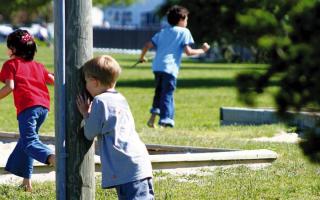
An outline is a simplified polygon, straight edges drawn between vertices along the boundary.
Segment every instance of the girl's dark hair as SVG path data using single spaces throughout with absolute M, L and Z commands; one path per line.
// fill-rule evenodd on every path
M 170 8 L 169 9 L 167 13 L 167 19 L 169 24 L 173 26 L 177 25 L 181 19 L 185 19 L 188 16 L 189 12 L 186 8 L 183 7 L 178 5 L 175 5 Z
M 25 30 L 18 29 L 8 35 L 7 40 L 7 46 L 12 52 L 14 56 L 20 57 L 28 61 L 33 60 L 35 53 L 37 50 L 36 44 L 33 38 L 29 32 Z

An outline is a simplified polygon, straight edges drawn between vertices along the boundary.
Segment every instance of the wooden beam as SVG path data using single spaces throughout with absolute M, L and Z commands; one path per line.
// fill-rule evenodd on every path
M 231 166 L 246 165 L 247 166 L 259 164 L 270 164 L 277 159 L 277 154 L 273 151 L 265 149 L 250 150 L 230 149 L 221 149 L 200 147 L 182 146 L 164 145 L 146 144 L 147 148 L 150 154 L 150 159 L 154 170 L 165 169 L 188 168 L 210 167 Z M 53 169 L 46 166 L 36 161 L 34 169 L 35 173 L 43 173 L 52 171 Z M 14 137 L 7 133 L 0 133 L 0 140 L 11 141 L 15 141 Z M 101 165 L 99 156 L 95 155 L 94 157 L 95 167 L 95 171 L 101 171 Z M 5 164 L 0 162 L 0 173 L 2 172 Z M 55 139 L 52 136 L 51 140 Z M 16 133 L 15 136 L 19 136 Z
M 215 167 L 234 166 L 244 165 L 247 166 L 259 164 L 270 164 L 277 159 L 277 154 L 272 151 L 264 149 L 259 149 L 255 150 L 241 150 L 221 152 L 195 153 L 174 153 L 176 154 L 166 153 L 154 155 L 150 155 L 150 159 L 154 170 L 161 170 L 183 168 Z M 46 173 L 50 172 L 55 169 L 36 161 L 34 164 L 34 174 Z M 94 158 L 96 172 L 101 172 L 101 165 L 99 156 L 96 155 Z M 5 163 L 0 163 L 0 173 L 5 175 L 4 167 Z

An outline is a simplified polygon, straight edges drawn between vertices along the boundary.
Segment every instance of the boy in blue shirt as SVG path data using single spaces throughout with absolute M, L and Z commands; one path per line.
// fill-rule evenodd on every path
M 151 110 L 151 116 L 147 124 L 150 127 L 154 128 L 156 115 L 160 115 L 159 125 L 165 127 L 174 127 L 174 103 L 173 94 L 175 89 L 183 51 L 189 56 L 205 53 L 211 47 L 205 42 L 200 49 L 194 49 L 189 46 L 194 43 L 192 35 L 187 27 L 188 15 L 189 13 L 187 9 L 181 6 L 175 5 L 168 10 L 167 15 L 167 19 L 170 26 L 164 28 L 152 37 L 151 41 L 147 42 L 142 50 L 140 57 L 140 62 L 145 62 L 146 60 L 145 55 L 149 49 L 154 48 L 156 49 L 156 54 L 152 64 L 153 74 L 154 72 L 156 85 L 155 89 L 155 93 Z
M 115 89 L 116 81 L 121 71 L 121 69 L 117 61 L 110 56 L 104 55 L 92 59 L 85 63 L 83 67 L 87 90 L 93 98 L 92 102 L 85 96 L 79 95 L 77 98 L 77 106 L 84 119 L 84 135 L 88 140 L 92 140 L 97 136 L 98 140 L 100 156 L 102 168 L 102 188 L 115 188 L 120 200 L 134 199 L 153 200 L 154 194 L 152 180 L 152 168 L 148 152 L 145 145 L 140 139 L 136 131 L 133 117 L 126 99 L 119 93 Z

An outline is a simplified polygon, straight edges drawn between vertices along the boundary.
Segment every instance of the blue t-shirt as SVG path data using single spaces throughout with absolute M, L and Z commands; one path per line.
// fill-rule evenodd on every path
M 172 75 L 176 77 L 178 76 L 181 60 L 182 54 L 186 45 L 190 45 L 194 43 L 194 41 L 189 29 L 177 26 L 171 26 L 164 28 L 159 32 L 154 35 L 151 40 L 156 49 L 156 55 L 153 61 L 152 67 L 154 72 L 164 72 Z

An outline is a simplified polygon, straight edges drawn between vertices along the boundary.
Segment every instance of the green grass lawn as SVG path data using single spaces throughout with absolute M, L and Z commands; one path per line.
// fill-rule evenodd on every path
M 262 72 L 266 67 L 265 65 L 249 64 L 224 64 L 204 63 L 191 60 L 184 60 L 182 66 L 175 95 L 176 115 L 175 120 L 177 126 L 173 129 L 151 129 L 146 127 L 146 122 L 149 116 L 149 111 L 153 95 L 153 75 L 150 69 L 150 63 L 141 64 L 134 68 L 129 68 L 136 60 L 138 56 L 126 55 L 114 55 L 123 68 L 123 72 L 118 82 L 117 89 L 127 98 L 134 116 L 138 132 L 145 143 L 198 146 L 217 148 L 264 149 L 269 149 L 278 153 L 279 157 L 271 166 L 261 170 L 251 170 L 245 167 L 241 167 L 229 169 L 220 169 L 213 171 L 204 170 L 202 174 L 174 176 L 164 172 L 156 172 L 154 179 L 157 199 L 164 199 L 181 200 L 190 199 L 194 200 L 201 199 L 211 200 L 216 199 L 280 199 L 305 200 L 320 199 L 320 165 L 311 164 L 302 154 L 298 144 L 289 144 L 254 142 L 246 139 L 264 136 L 272 136 L 280 132 L 293 129 L 282 124 L 258 126 L 230 126 L 220 127 L 219 122 L 219 108 L 223 106 L 246 106 L 238 101 L 235 79 L 236 74 L 246 71 Z M 55 199 L 55 183 L 34 183 L 35 192 L 28 194 L 17 190 L 14 186 L 0 185 L 0 199 Z M 17 132 L 16 116 L 11 96 L 0 100 L 0 131 L 8 131 Z M 53 50 L 40 46 L 36 59 L 45 64 L 53 72 Z M 54 111 L 53 104 L 54 88 L 49 86 L 52 100 L 51 111 L 47 120 L 41 130 L 41 134 L 54 135 Z M 257 99 L 257 107 L 274 107 L 272 95 L 277 90 L 276 85 L 267 89 L 267 93 Z M 115 192 L 101 189 L 99 179 L 97 181 L 96 199 L 116 199 Z M 6 50 L 4 46 L 0 46 L 0 64 L 6 59 Z

